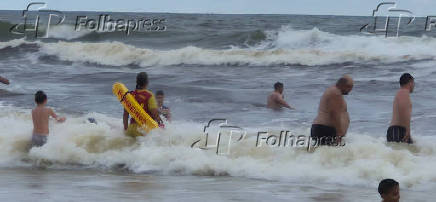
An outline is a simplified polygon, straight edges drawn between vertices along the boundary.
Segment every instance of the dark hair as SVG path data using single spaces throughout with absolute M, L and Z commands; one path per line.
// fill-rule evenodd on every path
M 348 79 L 344 77 L 340 77 L 342 78 L 338 79 L 337 83 L 336 81 L 336 86 L 344 86 L 348 84 Z
M 399 186 L 399 183 L 396 181 L 392 179 L 384 179 L 379 183 L 378 190 L 378 191 L 380 195 L 385 194 L 391 191 L 394 187 Z
M 274 85 L 274 89 L 277 90 L 280 88 L 283 88 L 283 83 L 279 82 L 276 82 Z
M 141 72 L 137 74 L 136 83 L 136 89 L 140 89 L 146 86 L 147 84 L 148 86 L 148 76 L 146 72 Z
M 47 99 L 47 95 L 42 91 L 37 91 L 35 95 L 35 101 L 37 104 L 41 104 L 45 102 Z
M 404 73 L 400 78 L 399 82 L 401 87 L 402 86 L 403 86 L 407 84 L 411 81 L 415 79 L 413 77 L 412 75 L 408 73 Z
M 160 95 L 163 96 L 164 96 L 164 92 L 162 90 L 158 90 L 157 92 L 156 90 L 156 96 Z

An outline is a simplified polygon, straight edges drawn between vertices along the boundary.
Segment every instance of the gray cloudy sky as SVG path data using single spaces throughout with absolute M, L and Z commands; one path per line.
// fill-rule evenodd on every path
M 276 14 L 313 14 L 336 15 L 371 15 L 372 10 L 382 1 L 378 0 L 153 0 L 74 0 L 37 0 L 39 1 L 46 2 L 51 9 L 62 10 L 97 11 L 134 11 L 157 12 L 175 12 L 198 13 L 218 13 L 245 14 L 249 13 Z M 416 15 L 421 16 L 436 15 L 436 0 L 387 0 L 397 2 L 398 8 L 411 10 Z M 22 10 L 31 1 L 21 0 L 0 0 L 0 9 L 5 10 Z

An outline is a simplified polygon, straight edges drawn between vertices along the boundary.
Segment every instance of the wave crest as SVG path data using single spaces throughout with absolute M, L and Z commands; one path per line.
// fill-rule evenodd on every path
M 391 63 L 418 60 L 434 60 L 436 56 L 432 48 L 436 45 L 436 39 L 428 37 L 409 37 L 387 38 L 372 36 L 354 35 L 342 36 L 321 31 L 316 28 L 309 30 L 295 30 L 290 27 L 282 27 L 281 29 L 267 32 L 266 37 L 262 43 L 248 48 L 234 47 L 222 50 L 212 49 L 190 46 L 176 49 L 164 50 L 142 48 L 120 42 L 69 42 L 61 41 L 49 43 L 45 42 L 35 42 L 40 47 L 39 54 L 55 56 L 60 60 L 66 61 L 91 63 L 112 66 L 120 66 L 135 65 L 140 67 L 182 65 L 198 65 L 259 66 L 273 66 L 302 65 L 311 66 L 350 63 Z M 20 39 L 0 43 L 0 49 L 7 47 L 15 47 L 24 43 L 31 43 Z

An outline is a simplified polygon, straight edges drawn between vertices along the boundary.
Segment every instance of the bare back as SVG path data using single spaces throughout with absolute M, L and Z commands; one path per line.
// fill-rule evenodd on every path
M 52 113 L 53 115 L 53 111 L 49 108 L 41 106 L 37 106 L 36 108 L 32 110 L 32 115 L 33 123 L 34 127 L 33 132 L 35 134 L 47 136 L 49 133 L 49 118 Z
M 282 96 L 279 93 L 275 92 L 274 92 L 272 93 L 268 96 L 267 103 L 267 107 L 273 109 L 279 109 L 281 108 L 281 104 L 278 102 L 276 101 L 280 99 L 278 98 Z
M 318 110 L 318 114 L 313 123 L 314 124 L 319 124 L 332 127 L 336 129 L 338 136 L 343 136 L 346 134 L 349 124 L 350 120 L 349 119 L 349 115 L 347 111 L 347 105 L 339 89 L 333 86 L 327 89 L 322 96 L 320 102 Z
M 272 109 L 277 110 L 282 109 L 280 108 L 284 107 L 288 108 L 293 109 L 284 99 L 282 94 L 278 92 L 274 91 L 268 96 L 267 103 L 267 107 Z

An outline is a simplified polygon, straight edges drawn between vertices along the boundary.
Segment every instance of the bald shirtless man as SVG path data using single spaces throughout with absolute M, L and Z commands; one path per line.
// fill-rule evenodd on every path
M 347 105 L 344 99 L 343 95 L 348 95 L 353 87 L 353 80 L 349 75 L 345 75 L 337 81 L 336 85 L 329 87 L 324 93 L 321 98 L 318 111 L 318 115 L 313 122 L 311 129 L 311 138 L 317 138 L 319 145 L 331 145 L 338 142 L 344 136 L 345 136 L 349 126 L 350 121 L 349 119 L 349 115 L 347 111 Z
M 410 134 L 410 125 L 412 109 L 412 105 L 410 97 L 410 93 L 413 93 L 414 87 L 415 86 L 414 79 L 409 73 L 404 73 L 400 78 L 400 89 L 398 90 L 393 103 L 393 109 L 392 118 L 390 126 L 387 131 L 387 142 L 405 142 L 410 144 L 413 143 Z
M 268 96 L 267 103 L 267 107 L 272 109 L 277 110 L 282 109 L 280 108 L 285 107 L 291 109 L 295 109 L 292 107 L 284 100 L 283 93 L 284 88 L 283 83 L 277 82 L 274 85 L 274 92 L 273 92 Z
M 0 76 L 0 82 L 4 84 L 9 85 L 9 80 L 5 78 Z

